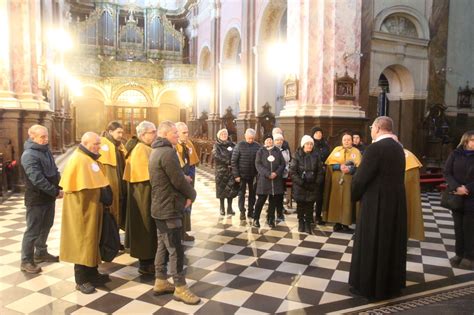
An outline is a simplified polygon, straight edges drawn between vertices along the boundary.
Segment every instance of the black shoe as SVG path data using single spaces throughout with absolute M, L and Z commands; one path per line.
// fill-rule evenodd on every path
M 86 294 L 91 294 L 95 292 L 96 290 L 94 286 L 89 282 L 82 284 L 76 284 L 76 290 L 79 290 L 81 293 Z
M 351 234 L 354 233 L 354 230 L 350 228 L 350 227 L 346 225 L 342 225 L 342 232 Z
M 269 227 L 271 228 L 275 228 L 275 221 L 272 219 L 270 219 L 268 223 Z
M 253 211 L 248 211 L 247 217 L 251 219 L 255 217 L 254 216 Z
M 278 222 L 284 222 L 285 221 L 285 217 L 282 213 L 282 215 L 278 216 L 276 220 Z
M 458 266 L 458 268 L 468 270 L 474 270 L 474 260 L 466 259 L 468 258 L 463 258 L 460 262 Z
M 311 227 L 311 222 L 307 222 L 305 223 L 304 232 L 311 235 L 312 233 L 313 235 Z
M 286 216 L 287 215 L 292 214 L 286 209 L 285 208 L 283 212 Z
M 304 222 L 299 222 L 298 227 L 298 232 L 303 232 L 305 231 L 305 227 Z
M 316 221 L 315 219 L 317 225 L 325 225 L 326 223 L 327 222 L 323 221 L 322 217 L 318 216 L 320 217 L 316 217 Z
M 340 223 L 336 223 L 333 228 L 333 232 L 337 232 L 342 231 L 343 228 L 341 224 Z
M 457 256 L 457 255 L 449 259 L 450 263 L 452 267 L 458 267 L 463 258 L 459 256 Z
M 246 220 L 246 218 L 245 211 L 241 211 L 240 214 L 240 220 L 242 220 L 242 221 Z
M 259 220 L 254 220 L 253 225 L 254 227 L 259 228 L 260 228 L 260 225 Z
M 21 271 L 23 271 L 32 274 L 36 274 L 41 272 L 42 271 L 41 267 L 38 266 L 34 263 L 30 262 L 26 262 L 21 264 Z
M 223 216 L 225 215 L 225 209 L 221 208 L 220 209 L 220 215 Z
M 44 262 L 59 262 L 59 257 L 57 256 L 51 255 L 50 253 L 46 252 L 45 254 L 38 256 L 34 255 L 34 263 L 36 264 Z
M 231 216 L 235 215 L 235 213 L 232 208 L 228 208 L 227 211 L 227 215 L 233 215 Z
M 155 275 L 155 266 L 152 264 L 148 265 L 144 265 L 139 267 L 138 272 L 142 275 Z
M 96 273 L 98 274 L 91 276 L 88 278 L 91 284 L 95 287 L 104 285 L 106 283 L 111 281 L 110 276 L 107 274 Z

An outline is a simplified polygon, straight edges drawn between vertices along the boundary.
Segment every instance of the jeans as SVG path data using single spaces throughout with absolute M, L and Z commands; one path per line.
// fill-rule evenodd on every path
M 470 260 L 474 260 L 474 234 L 473 230 L 474 224 L 474 211 L 457 210 L 452 212 L 453 220 L 454 221 L 455 241 L 455 252 L 457 256 L 465 258 Z
M 247 186 L 248 186 L 249 193 L 248 200 L 248 213 L 253 213 L 255 203 L 256 199 L 256 182 L 255 177 L 251 178 L 252 179 L 241 178 L 241 183 L 240 190 L 238 196 L 238 204 L 240 212 L 246 213 L 245 212 L 245 194 Z
M 168 274 L 167 265 L 169 261 L 169 273 L 173 278 L 174 284 L 177 286 L 181 286 L 186 285 L 184 269 L 184 250 L 181 242 L 182 236 L 182 219 L 160 220 L 155 219 L 157 230 L 158 246 L 155 258 L 155 270 L 156 278 L 163 280 L 167 280 Z
M 21 257 L 22 263 L 33 262 L 34 249 L 36 248 L 36 254 L 38 257 L 47 253 L 47 247 L 46 243 L 50 230 L 53 225 L 55 213 L 55 202 L 51 202 L 42 205 L 26 206 L 26 223 L 27 227 L 23 237 L 21 253 Z

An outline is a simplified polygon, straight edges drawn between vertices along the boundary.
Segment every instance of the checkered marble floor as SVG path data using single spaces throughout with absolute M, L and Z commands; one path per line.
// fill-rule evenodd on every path
M 218 213 L 218 201 L 215 197 L 213 175 L 198 169 L 196 187 L 198 194 L 192 215 L 194 243 L 186 243 L 187 280 L 193 291 L 202 298 L 202 303 L 193 307 L 173 300 L 171 295 L 153 296 L 152 289 L 154 279 L 150 276 L 140 276 L 137 271 L 137 261 L 126 254 L 119 255 L 112 263 L 103 263 L 99 270 L 110 274 L 112 281 L 92 295 L 84 295 L 75 290 L 72 264 L 65 263 L 42 264 L 43 272 L 38 275 L 25 274 L 19 270 L 22 235 L 25 228 L 25 211 L 22 195 L 14 195 L 0 206 L 0 314 L 30 313 L 35 314 L 69 313 L 76 314 L 178 314 L 183 313 L 214 314 L 305 313 L 310 314 L 332 312 L 366 304 L 366 299 L 352 297 L 347 284 L 352 250 L 352 235 L 332 232 L 332 226 L 318 227 L 314 235 L 298 234 L 296 214 L 287 215 L 287 220 L 271 230 L 265 225 L 260 229 L 252 228 L 248 222 L 240 222 L 238 215 L 222 217 Z M 420 242 L 410 240 L 408 245 L 407 284 L 404 294 L 424 291 L 474 279 L 474 272 L 451 268 L 448 258 L 454 255 L 454 239 L 453 224 L 449 211 L 439 206 L 439 193 L 423 193 L 422 197 L 427 240 Z M 49 251 L 58 255 L 62 202 L 58 201 L 55 222 L 48 239 Z M 234 199 L 234 211 L 238 207 Z

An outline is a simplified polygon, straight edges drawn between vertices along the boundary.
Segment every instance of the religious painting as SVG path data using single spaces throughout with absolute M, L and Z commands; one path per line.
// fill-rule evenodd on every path
M 287 79 L 284 84 L 284 96 L 285 100 L 297 100 L 298 98 L 298 80 L 296 79 Z
M 355 100 L 355 86 L 357 82 L 357 80 L 355 74 L 353 78 L 349 76 L 347 72 L 347 68 L 344 76 L 339 78 L 336 73 L 335 83 L 334 88 L 334 95 L 336 100 Z
M 472 98 L 474 88 L 473 90 L 469 86 L 469 82 L 467 82 L 465 88 L 459 87 L 458 92 L 458 97 L 457 104 L 459 108 L 471 108 L 472 106 Z

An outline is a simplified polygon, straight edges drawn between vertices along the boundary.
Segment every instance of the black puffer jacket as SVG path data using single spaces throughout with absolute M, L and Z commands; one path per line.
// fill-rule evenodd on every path
M 324 174 L 321 161 L 318 155 L 314 154 L 314 150 L 309 153 L 305 153 L 302 148 L 298 148 L 292 161 L 290 167 L 290 172 L 293 185 L 293 196 L 296 202 L 314 202 L 316 201 L 319 188 L 323 183 L 324 178 Z
M 448 189 L 453 190 L 462 185 L 466 187 L 470 194 L 465 197 L 465 202 L 464 211 L 474 211 L 474 151 L 465 150 L 461 148 L 457 148 L 451 153 L 446 162 L 444 173 L 444 175 L 448 184 Z
M 238 190 L 238 183 L 236 183 L 232 174 L 231 167 L 231 160 L 235 145 L 232 141 L 224 141 L 218 140 L 214 145 L 212 153 L 214 157 L 215 167 L 216 196 L 218 198 L 233 198 L 237 196 Z
M 180 166 L 177 154 L 171 143 L 167 139 L 158 137 L 152 144 L 152 152 L 150 156 L 149 165 L 150 183 L 152 187 L 152 195 L 151 214 L 153 218 L 163 220 L 177 218 L 182 218 L 184 207 L 187 199 L 195 200 L 196 196 L 196 192 L 190 183 L 186 181 L 184 174 Z
M 54 202 L 59 192 L 59 187 L 60 175 L 51 152 L 48 145 L 41 145 L 36 143 L 29 138 L 24 145 L 24 151 L 21 157 L 21 164 L 24 170 L 26 179 L 25 204 L 27 206 L 41 205 L 47 203 Z
M 234 151 L 232 155 L 231 166 L 232 164 L 232 170 L 234 177 L 241 177 L 245 179 L 251 179 L 255 177 L 257 173 L 255 166 L 255 159 L 257 151 L 261 147 L 259 143 L 254 142 L 250 144 L 245 141 L 242 141 L 235 146 Z
M 276 195 L 284 193 L 283 184 L 283 174 L 286 164 L 283 156 L 279 148 L 275 147 L 269 150 L 265 147 L 261 147 L 256 154 L 255 165 L 258 172 L 257 181 L 257 189 L 256 193 L 259 195 Z M 278 175 L 272 181 L 269 177 L 273 171 Z

